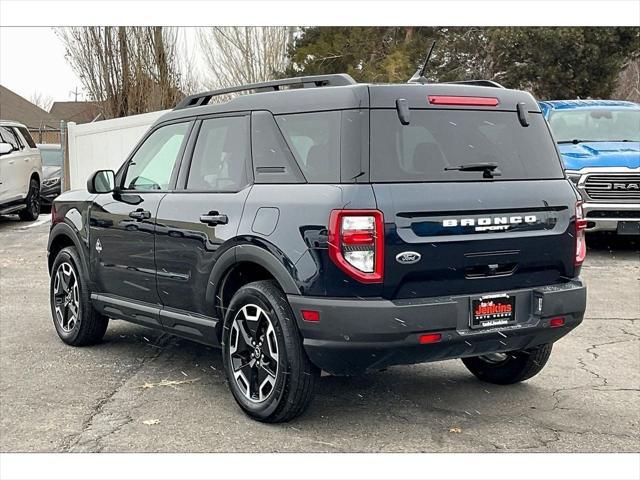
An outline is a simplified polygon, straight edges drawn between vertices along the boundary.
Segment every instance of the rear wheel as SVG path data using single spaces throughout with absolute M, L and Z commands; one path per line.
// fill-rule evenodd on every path
M 82 346 L 98 343 L 103 337 L 106 331 L 109 319 L 95 311 L 90 300 L 90 293 L 80 259 L 74 247 L 66 247 L 59 252 L 53 264 L 50 288 L 50 297 L 51 309 L 55 328 L 61 340 L 72 346 Z
M 486 382 L 498 384 L 511 384 L 520 382 L 528 379 L 534 376 L 540 372 L 546 364 L 550 356 L 552 348 L 552 344 L 545 344 L 530 349 L 501 353 L 489 354 L 484 356 L 464 358 L 462 360 L 467 369 L 479 379 Z
M 20 211 L 19 214 L 20 219 L 24 221 L 33 221 L 37 219 L 40 213 L 41 206 L 40 191 L 40 184 L 38 180 L 34 178 L 31 178 L 28 194 L 26 200 L 26 208 Z
M 244 286 L 234 295 L 226 315 L 223 336 L 223 360 L 229 387 L 236 401 L 246 414 L 262 422 L 274 423 L 287 421 L 303 413 L 311 402 L 315 381 L 320 372 L 309 360 L 304 351 L 301 338 L 296 326 L 293 313 L 282 291 L 274 281 L 257 281 Z

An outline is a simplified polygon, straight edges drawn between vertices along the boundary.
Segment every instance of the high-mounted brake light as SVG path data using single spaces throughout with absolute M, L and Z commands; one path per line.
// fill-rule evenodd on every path
M 342 270 L 353 278 L 363 283 L 381 283 L 383 279 L 384 251 L 384 224 L 382 211 L 374 210 L 333 210 L 330 215 L 328 236 L 329 246 L 329 255 L 332 261 Z
M 581 266 L 586 256 L 586 239 L 585 232 L 587 225 L 587 221 L 583 213 L 583 201 L 578 201 L 575 208 L 576 214 L 575 227 L 576 231 L 575 236 L 576 240 L 575 259 L 575 266 Z
M 498 98 L 492 97 L 480 97 L 458 96 L 430 96 L 428 98 L 430 104 L 435 105 L 447 105 L 470 106 L 484 106 L 493 107 L 498 106 L 499 102 Z

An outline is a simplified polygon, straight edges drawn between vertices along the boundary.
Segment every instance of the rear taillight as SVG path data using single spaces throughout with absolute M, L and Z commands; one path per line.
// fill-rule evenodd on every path
M 51 222 L 53 226 L 63 220 L 58 216 L 58 214 L 57 209 L 55 203 L 52 203 L 51 208 Z
M 587 225 L 587 221 L 583 213 L 583 201 L 578 201 L 576 204 L 576 235 L 575 266 L 580 266 L 583 262 L 586 256 L 586 239 L 585 232 Z
M 330 216 L 328 237 L 329 241 L 329 255 L 332 261 L 342 270 L 353 278 L 363 283 L 380 283 L 383 279 L 384 249 L 384 224 L 382 211 L 374 210 L 333 210 Z

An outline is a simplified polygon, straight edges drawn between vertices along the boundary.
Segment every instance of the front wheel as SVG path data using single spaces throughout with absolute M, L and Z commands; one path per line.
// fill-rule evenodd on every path
M 534 348 L 502 353 L 497 353 L 476 357 L 463 358 L 462 360 L 467 369 L 479 379 L 486 382 L 503 385 L 517 383 L 528 379 L 534 376 L 540 372 L 546 364 L 550 356 L 552 348 L 552 344 L 545 344 Z
M 26 208 L 19 212 L 19 216 L 22 221 L 35 221 L 39 216 L 41 208 L 40 189 L 40 184 L 38 180 L 33 177 L 30 182 L 28 194 L 26 200 Z
M 66 247 L 57 254 L 51 270 L 50 297 L 51 309 L 55 328 L 61 340 L 66 343 L 73 346 L 83 346 L 98 343 L 103 338 L 110 320 L 96 311 L 91 304 L 90 293 L 79 255 L 74 247 Z
M 281 289 L 272 281 L 257 281 L 244 286 L 234 295 L 226 315 L 223 334 L 223 361 L 228 384 L 236 401 L 246 414 L 259 421 L 273 423 L 288 421 L 303 413 L 311 402 L 315 382 L 320 372 L 309 360 L 303 348 L 301 337 L 296 326 L 293 313 Z

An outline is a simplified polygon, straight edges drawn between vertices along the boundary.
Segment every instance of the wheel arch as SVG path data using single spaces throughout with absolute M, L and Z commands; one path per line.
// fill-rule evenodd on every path
M 58 253 L 64 248 L 71 246 L 75 247 L 83 265 L 82 266 L 87 275 L 88 280 L 90 278 L 88 264 L 85 251 L 82 247 L 81 243 L 74 231 L 70 226 L 65 223 L 59 223 L 52 228 L 50 234 L 48 244 L 48 258 L 47 263 L 49 273 L 51 274 L 51 269 Z
M 218 324 L 221 331 L 224 315 L 224 310 L 237 290 L 248 283 L 259 280 L 274 279 L 285 294 L 300 294 L 300 290 L 293 277 L 281 260 L 265 248 L 249 244 L 240 244 L 228 249 L 218 258 L 210 275 L 206 291 L 206 300 L 208 304 L 215 306 L 216 313 L 221 320 Z

